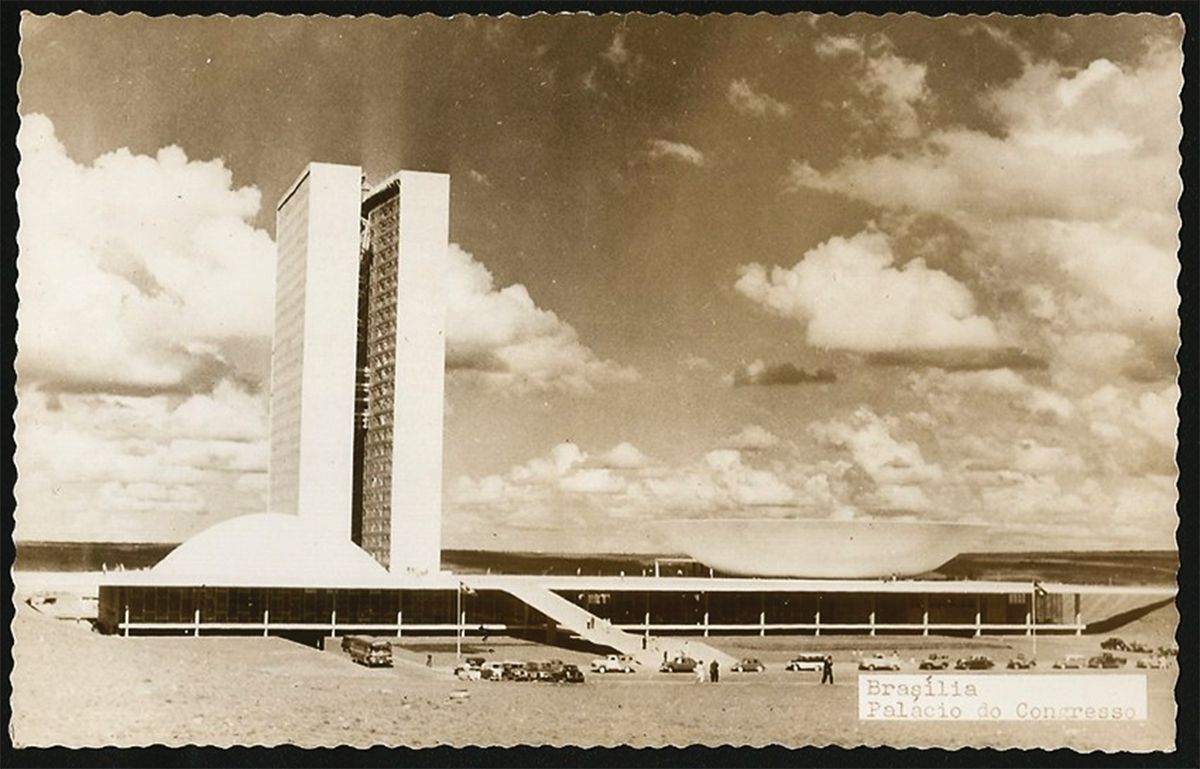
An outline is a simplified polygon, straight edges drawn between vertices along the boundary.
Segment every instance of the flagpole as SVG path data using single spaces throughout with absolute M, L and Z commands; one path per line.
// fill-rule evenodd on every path
M 462 608 L 461 610 L 462 600 L 463 584 L 460 580 L 456 593 L 456 663 L 461 661 L 462 627 Z
M 1039 586 L 1037 580 L 1034 580 L 1031 595 L 1032 602 L 1031 607 L 1031 621 L 1032 657 L 1036 660 L 1037 654 L 1037 592 Z

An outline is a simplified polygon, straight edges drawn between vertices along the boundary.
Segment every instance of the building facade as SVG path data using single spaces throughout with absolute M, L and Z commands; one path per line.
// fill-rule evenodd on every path
M 350 537 L 353 466 L 352 460 L 355 371 L 356 304 L 358 295 L 359 215 L 362 176 L 357 166 L 310 163 L 277 205 L 277 272 L 270 400 L 269 510 L 315 521 L 332 537 L 345 539 Z

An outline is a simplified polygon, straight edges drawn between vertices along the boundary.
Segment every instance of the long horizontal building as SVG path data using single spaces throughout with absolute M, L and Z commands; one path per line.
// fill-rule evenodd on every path
M 100 586 L 100 630 L 110 633 L 243 633 L 322 637 L 355 632 L 388 635 L 478 633 L 575 637 L 630 653 L 640 651 L 640 636 L 742 634 L 919 634 L 960 635 L 1104 632 L 1174 600 L 1172 587 L 1016 581 L 882 579 L 818 579 L 685 576 L 608 576 L 480 574 L 441 574 L 398 578 L 351 543 L 324 538 L 319 529 L 294 516 L 252 514 L 221 523 L 177 548 L 152 570 L 119 573 Z

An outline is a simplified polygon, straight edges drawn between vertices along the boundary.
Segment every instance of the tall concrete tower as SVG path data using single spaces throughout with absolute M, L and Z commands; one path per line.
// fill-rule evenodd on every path
M 270 401 L 269 511 L 308 517 L 338 539 L 350 538 L 353 464 L 356 346 L 360 232 L 361 170 L 356 166 L 310 163 L 277 205 L 277 270 Z
M 356 485 L 361 491 L 355 502 L 353 530 L 361 547 L 393 572 L 420 574 L 440 570 L 447 249 L 449 213 L 449 176 L 444 174 L 401 171 L 368 192 L 362 202 L 363 248 L 359 275 L 358 378 L 360 396 L 355 427 Z

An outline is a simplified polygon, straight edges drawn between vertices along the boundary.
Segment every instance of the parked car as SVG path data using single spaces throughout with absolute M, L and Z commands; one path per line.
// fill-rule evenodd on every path
M 1139 659 L 1136 664 L 1137 668 L 1152 669 L 1167 669 L 1170 665 L 1169 658 L 1157 654 L 1147 658 Z
M 757 658 L 744 658 L 735 663 L 731 667 L 731 671 L 740 673 L 743 672 L 763 672 L 766 668 Z
M 858 666 L 858 670 L 884 670 L 897 671 L 901 669 L 901 664 L 899 658 L 895 655 L 887 655 L 880 653 L 875 653 L 860 660 Z
M 784 670 L 791 671 L 807 671 L 818 672 L 823 671 L 825 655 L 821 654 L 801 654 L 789 661 Z
M 561 669 L 562 663 L 558 661 L 550 661 L 546 662 L 534 661 L 527 661 L 524 666 L 529 680 L 540 682 L 555 682 L 558 678 L 558 674 Z
M 694 671 L 698 664 L 696 660 L 690 657 L 680 655 L 670 659 L 660 666 L 660 672 L 675 673 L 689 673 Z
M 1036 660 L 1030 658 L 1026 658 L 1023 654 L 1019 653 L 1016 657 L 1009 659 L 1006 665 L 1007 669 L 1022 670 L 1031 669 L 1036 666 Z
M 506 661 L 501 663 L 503 667 L 503 679 L 513 681 L 527 681 L 531 679 L 529 673 L 526 669 L 524 662 L 514 661 Z
M 505 676 L 505 665 L 501 662 L 494 661 L 487 662 L 481 666 L 481 676 L 482 680 L 497 681 L 503 680 Z
M 1110 652 L 1103 652 L 1102 654 L 1091 657 L 1087 663 L 1087 668 L 1113 669 L 1123 667 L 1127 662 L 1126 658 L 1114 655 Z
M 993 668 L 995 664 L 993 660 L 985 655 L 973 655 L 968 657 L 958 659 L 955 663 L 955 670 L 987 670 Z
M 601 674 L 608 673 L 635 673 L 635 661 L 631 656 L 625 655 L 610 654 L 602 658 L 593 659 L 590 664 L 590 668 L 592 672 Z
M 1160 656 L 1169 656 L 1174 657 L 1178 655 L 1179 649 L 1176 643 L 1172 642 L 1171 644 L 1158 647 L 1157 652 Z
M 1056 669 L 1081 669 L 1087 667 L 1088 660 L 1086 656 L 1075 654 L 1070 654 L 1053 663 L 1052 667 Z
M 575 664 L 563 664 L 560 681 L 564 683 L 582 683 L 586 680 L 583 673 Z
M 928 657 L 920 662 L 918 666 L 920 670 L 944 670 L 949 668 L 950 664 L 950 660 L 948 656 L 934 653 L 929 655 Z
M 1129 651 L 1129 645 L 1122 639 L 1118 637 L 1110 637 L 1101 642 L 1100 647 L 1105 650 L 1120 651 Z
M 1137 653 L 1152 653 L 1153 648 L 1139 641 L 1135 640 L 1128 643 L 1127 648 L 1125 651 Z

